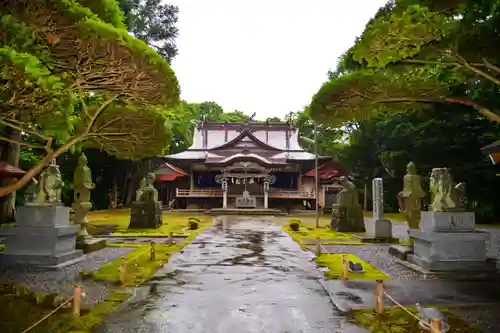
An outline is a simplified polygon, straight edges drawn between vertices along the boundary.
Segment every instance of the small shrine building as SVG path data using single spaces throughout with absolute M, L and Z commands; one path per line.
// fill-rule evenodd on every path
M 175 202 L 175 208 L 204 209 L 218 208 L 301 209 L 314 209 L 317 198 L 320 206 L 331 205 L 333 195 L 341 188 L 331 180 L 344 174 L 340 168 L 335 169 L 331 167 L 331 158 L 322 156 L 318 157 L 320 185 L 319 196 L 315 192 L 315 155 L 304 150 L 299 143 L 299 133 L 296 127 L 287 123 L 219 123 L 203 121 L 195 128 L 191 147 L 182 152 L 165 156 L 166 163 L 156 171 L 160 199 L 167 206 Z

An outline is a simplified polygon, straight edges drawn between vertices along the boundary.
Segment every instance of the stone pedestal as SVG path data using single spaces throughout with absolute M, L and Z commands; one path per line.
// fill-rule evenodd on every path
M 5 243 L 5 250 L 0 253 L 0 264 L 8 266 L 17 266 L 52 269 L 56 269 L 79 262 L 84 259 L 82 251 L 75 250 L 76 236 L 79 230 L 79 226 L 69 225 L 69 207 L 59 206 L 42 206 L 32 205 L 19 207 L 16 216 L 16 225 L 11 227 L 4 228 L 6 234 Z
M 408 261 L 421 267 L 429 271 L 472 271 L 476 272 L 483 271 L 495 271 L 496 267 L 486 260 L 486 242 L 489 238 L 489 233 L 474 230 L 474 214 L 469 212 L 422 212 L 421 230 L 409 230 L 409 236 L 414 240 L 413 249 L 414 253 L 408 255 Z
M 154 202 L 146 202 L 133 202 L 131 208 L 131 216 L 130 220 L 129 229 L 154 229 L 159 228 L 162 224 L 162 204 L 160 201 Z
M 96 239 L 91 236 L 88 232 L 87 228 L 88 222 L 87 215 L 92 207 L 92 203 L 88 202 L 74 202 L 72 205 L 72 209 L 74 210 L 75 214 L 73 218 L 73 223 L 81 226 L 76 239 L 76 248 L 81 250 L 85 253 L 96 251 L 102 249 L 106 246 L 106 239 Z
M 380 242 L 393 243 L 398 242 L 398 239 L 393 238 L 392 233 L 392 223 L 390 220 L 381 218 L 383 219 L 378 219 L 368 224 L 367 231 L 367 237 L 361 237 L 362 242 Z
M 361 205 L 356 205 L 351 207 L 334 204 L 332 207 L 332 213 L 331 228 L 336 231 L 341 232 L 365 232 L 365 227 L 363 213 Z

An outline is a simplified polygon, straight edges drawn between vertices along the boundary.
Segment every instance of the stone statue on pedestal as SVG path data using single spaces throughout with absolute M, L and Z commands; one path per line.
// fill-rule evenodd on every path
M 142 189 L 146 187 L 148 183 L 147 182 L 146 177 L 143 177 L 140 182 L 139 187 L 139 188 L 136 192 L 136 201 L 141 201 L 142 191 Z
M 64 184 L 62 178 L 58 165 L 53 161 L 40 175 L 40 182 L 37 182 L 35 178 L 33 178 L 31 183 L 25 193 L 26 204 L 31 205 L 54 205 L 61 204 L 61 191 Z
M 80 230 L 77 240 L 87 239 L 91 239 L 91 237 L 88 233 L 87 228 L 88 221 L 86 216 L 92 207 L 92 203 L 90 201 L 90 191 L 95 188 L 95 184 L 92 181 L 91 171 L 87 164 L 88 160 L 83 152 L 78 159 L 78 165 L 74 172 L 73 184 L 74 190 L 74 200 L 72 207 L 75 212 L 74 221 L 75 224 L 80 224 Z
M 435 212 L 444 211 L 465 211 L 465 183 L 461 183 L 456 185 L 452 178 L 449 168 L 434 168 L 432 171 L 430 181 L 431 201 L 430 210 Z
M 421 215 L 420 213 L 422 206 L 422 200 L 425 196 L 425 193 L 422 188 L 421 183 L 421 177 L 416 172 L 416 165 L 411 161 L 407 166 L 407 173 L 404 177 L 403 182 L 403 190 L 399 192 L 397 197 L 399 205 L 400 211 L 405 217 L 411 229 L 418 229 Z
M 132 203 L 131 212 L 131 217 L 129 227 L 130 229 L 139 228 L 159 228 L 162 224 L 162 203 L 158 201 L 158 192 L 153 186 L 156 176 L 154 173 L 150 173 L 141 182 L 142 187 L 137 192 L 137 201 Z
M 354 184 L 345 177 L 340 177 L 340 183 L 343 188 L 337 195 L 337 204 L 334 204 L 332 208 L 332 213 L 331 228 L 337 231 L 344 232 L 365 232 L 365 227 L 363 214 L 361 204 L 360 206 L 358 192 Z

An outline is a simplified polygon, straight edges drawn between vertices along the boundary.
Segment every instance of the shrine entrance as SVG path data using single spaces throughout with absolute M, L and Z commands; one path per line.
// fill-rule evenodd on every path
M 239 162 L 241 163 L 224 168 L 221 174 L 216 176 L 216 182 L 221 184 L 223 192 L 223 208 L 268 208 L 268 194 L 270 185 L 275 182 L 275 176 L 270 174 L 271 171 L 257 164 L 250 162 Z

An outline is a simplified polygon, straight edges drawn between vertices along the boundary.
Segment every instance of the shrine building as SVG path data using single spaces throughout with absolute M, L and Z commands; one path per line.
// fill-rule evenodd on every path
M 180 209 L 279 209 L 283 210 L 298 209 L 315 209 L 315 200 L 319 199 L 319 206 L 330 205 L 340 187 L 331 180 L 341 176 L 343 172 L 338 168 L 327 167 L 331 162 L 331 157 L 318 157 L 320 185 L 319 196 L 315 192 L 315 155 L 306 151 L 300 146 L 298 129 L 293 125 L 285 123 L 217 123 L 204 121 L 195 128 L 191 147 L 182 152 L 165 156 L 166 163 L 156 171 L 160 199 L 164 204 Z

